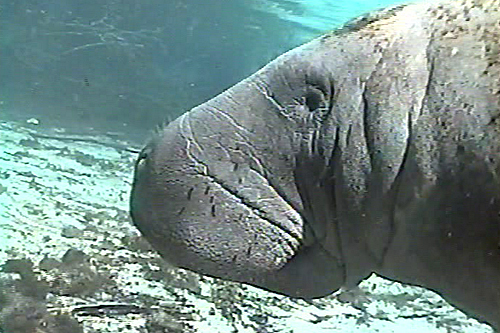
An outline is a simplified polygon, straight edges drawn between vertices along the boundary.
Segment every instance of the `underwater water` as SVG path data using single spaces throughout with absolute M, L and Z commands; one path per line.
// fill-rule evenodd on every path
M 0 0 L 0 7 L 0 261 L 0 333 L 147 332 L 295 332 L 492 332 L 491 328 L 459 312 L 436 294 L 426 289 L 408 286 L 373 275 L 355 290 L 344 290 L 328 297 L 312 301 L 293 299 L 245 285 L 211 278 L 175 268 L 164 261 L 135 228 L 129 215 L 129 200 L 135 161 L 141 148 L 158 124 L 169 121 L 248 76 L 279 55 L 366 12 L 403 1 L 264 0 L 204 1 L 193 0 L 151 1 L 14 1 Z
M 335 2 L 327 0 L 315 0 L 309 1 L 305 0 L 299 1 L 270 1 L 262 0 L 262 6 L 263 10 L 274 13 L 284 20 L 297 23 L 304 31 L 302 37 L 308 39 L 311 35 L 316 35 L 337 27 L 350 19 L 374 10 L 405 3 L 405 1 L 377 0 L 370 0 L 364 1 L 362 0 Z

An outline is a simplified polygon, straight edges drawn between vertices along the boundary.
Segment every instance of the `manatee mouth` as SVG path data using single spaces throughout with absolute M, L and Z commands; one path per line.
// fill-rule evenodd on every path
M 239 221 L 245 216 L 245 212 L 251 213 L 261 220 L 278 229 L 282 234 L 286 236 L 287 243 L 292 251 L 296 251 L 302 242 L 302 233 L 299 229 L 303 224 L 302 218 L 298 212 L 292 207 L 288 203 L 276 190 L 265 176 L 253 169 L 248 172 L 255 178 L 259 178 L 261 186 L 259 189 L 253 189 L 242 186 L 235 185 L 220 179 L 215 176 L 208 173 L 200 176 L 204 176 L 212 186 L 208 185 L 205 190 L 206 196 L 214 187 L 221 191 L 225 192 L 234 205 L 242 206 Z M 218 212 L 212 196 L 211 199 L 211 216 L 215 218 Z M 285 216 L 276 216 L 276 212 L 271 208 L 275 208 L 280 205 L 281 211 L 285 212 Z M 265 191 L 269 196 L 265 198 L 260 197 L 263 192 L 261 187 L 265 187 Z M 193 192 L 194 186 L 188 190 L 188 196 Z M 243 182 L 240 178 L 239 185 Z M 256 182 L 251 185 L 256 187 Z
M 241 268 L 242 272 L 241 280 L 249 275 L 248 268 L 253 267 L 252 272 L 261 274 L 269 269 L 276 270 L 284 266 L 297 252 L 301 247 L 303 242 L 301 229 L 302 221 L 300 215 L 293 209 L 285 206 L 286 202 L 265 182 L 257 183 L 253 181 L 253 186 L 261 185 L 259 189 L 237 187 L 210 174 L 198 176 L 206 181 L 198 184 L 190 188 L 187 193 L 196 204 L 195 208 L 190 207 L 189 203 L 182 207 L 183 211 L 179 216 L 186 214 L 191 217 L 193 210 L 203 217 L 199 221 L 204 221 L 204 226 L 196 225 L 196 234 L 203 234 L 205 248 L 215 245 L 213 255 L 207 255 L 211 263 L 231 254 L 230 266 L 233 271 L 232 279 L 236 279 L 235 272 L 236 268 Z M 210 271 L 205 272 L 211 275 L 221 276 L 219 269 L 216 274 Z M 277 211 L 278 207 L 284 212 L 279 217 Z M 193 269 L 182 262 L 181 267 Z M 225 258 L 224 263 L 229 265 L 229 258 Z M 207 258 L 206 251 L 202 256 Z
M 225 145 L 212 135 L 203 135 L 193 132 L 187 116 L 183 116 L 167 127 L 143 150 L 137 163 L 131 202 L 131 211 L 134 222 L 142 232 L 167 260 L 177 266 L 214 276 L 225 277 L 221 272 L 231 271 L 229 279 L 247 281 L 253 275 L 259 275 L 278 270 L 288 262 L 303 244 L 303 220 L 300 214 L 284 197 L 266 175 L 266 171 L 248 144 L 240 138 L 233 140 L 234 145 Z
M 269 156 L 262 157 L 261 151 L 250 145 L 251 140 L 238 133 L 225 132 L 223 138 L 212 128 L 204 128 L 204 123 L 191 124 L 188 116 L 182 116 L 161 131 L 157 137 L 143 150 L 137 163 L 131 199 L 131 214 L 135 225 L 163 257 L 175 266 L 212 276 L 251 284 L 276 292 L 295 297 L 320 297 L 329 293 L 343 281 L 343 269 L 322 246 L 303 216 L 299 207 L 301 198 L 295 185 L 293 168 L 274 167 L 273 171 L 266 168 Z
M 257 217 L 275 227 L 287 236 L 291 249 L 295 250 L 302 242 L 302 235 L 303 219 L 296 209 L 292 206 L 278 186 L 273 184 L 263 163 L 256 155 L 255 151 L 248 143 L 249 139 L 240 134 L 231 142 L 222 142 L 212 137 L 207 143 L 207 136 L 200 136 L 195 134 L 189 120 L 189 113 L 180 119 L 180 135 L 186 143 L 186 152 L 192 166 L 199 178 L 204 178 L 206 182 L 226 193 L 228 197 L 227 201 L 235 205 L 244 207 L 242 211 L 251 212 Z M 216 206 L 212 196 L 210 201 L 212 217 L 216 217 Z M 204 192 L 208 192 L 209 184 Z M 187 191 L 193 191 L 193 187 Z

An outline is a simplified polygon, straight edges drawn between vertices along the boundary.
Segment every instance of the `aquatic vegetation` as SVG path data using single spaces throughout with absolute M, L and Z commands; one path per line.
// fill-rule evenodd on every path
M 12 259 L 4 263 L 2 267 L 2 272 L 7 273 L 15 273 L 19 275 L 21 279 L 12 281 L 12 287 L 18 292 L 24 296 L 40 300 L 45 300 L 48 290 L 48 284 L 43 280 L 37 277 L 33 270 L 33 263 L 28 259 Z
M 47 309 L 46 296 L 50 289 L 49 284 L 38 276 L 33 270 L 34 264 L 28 259 L 13 259 L 7 261 L 2 267 L 2 272 L 18 274 L 21 278 L 17 280 L 0 280 L 0 329 L 7 333 L 82 333 L 83 329 L 79 323 L 73 318 L 66 314 L 56 313 L 52 313 Z

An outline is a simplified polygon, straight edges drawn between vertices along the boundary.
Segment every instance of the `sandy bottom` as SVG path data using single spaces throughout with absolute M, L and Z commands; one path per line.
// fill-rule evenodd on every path
M 489 327 L 469 318 L 449 305 L 435 293 L 419 288 L 406 286 L 374 276 L 362 283 L 359 290 L 342 292 L 311 303 L 271 294 L 251 287 L 204 277 L 167 266 L 140 236 L 131 223 L 128 213 L 128 200 L 135 154 L 124 149 L 129 144 L 107 137 L 72 135 L 59 129 L 45 129 L 26 123 L 0 122 L 0 324 L 0 333 L 35 332 L 100 332 L 391 332 L 493 332 Z

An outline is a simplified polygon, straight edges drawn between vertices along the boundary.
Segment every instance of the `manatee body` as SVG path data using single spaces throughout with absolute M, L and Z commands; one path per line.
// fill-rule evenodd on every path
M 328 295 L 342 286 L 354 286 L 373 272 L 391 279 L 435 290 L 457 307 L 499 329 L 500 323 L 500 0 L 451 0 L 395 7 L 354 21 L 344 27 L 284 54 L 248 78 L 165 126 L 141 152 L 137 162 L 131 200 L 131 215 L 137 227 L 165 259 L 178 266 L 209 275 L 246 283 L 293 297 L 312 298 Z

